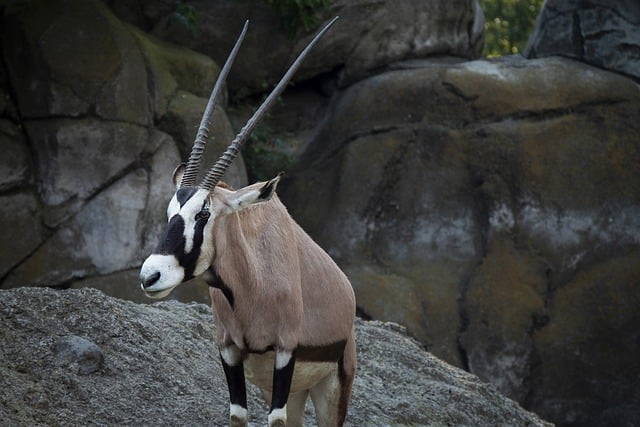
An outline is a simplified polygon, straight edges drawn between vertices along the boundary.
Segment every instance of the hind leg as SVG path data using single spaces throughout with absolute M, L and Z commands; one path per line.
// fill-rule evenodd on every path
M 305 407 L 309 392 L 306 389 L 299 392 L 289 394 L 286 406 L 287 422 L 287 427 L 302 427 Z M 261 390 L 261 395 L 265 402 L 269 405 L 271 404 L 271 393 L 265 390 Z
M 348 341 L 342 358 L 336 365 L 336 369 L 310 390 L 311 397 L 315 408 L 316 419 L 318 427 L 338 427 L 342 426 L 346 417 L 347 411 L 351 396 L 352 386 L 355 374 L 356 362 L 355 342 L 353 334 Z
M 308 390 L 303 390 L 295 393 L 292 393 L 289 395 L 286 407 L 287 413 L 287 427 L 302 427 L 305 407 L 308 395 Z

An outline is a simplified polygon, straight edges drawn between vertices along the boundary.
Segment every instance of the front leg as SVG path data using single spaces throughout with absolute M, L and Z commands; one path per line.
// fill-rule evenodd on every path
M 238 347 L 233 344 L 221 349 L 220 353 L 223 367 L 229 391 L 230 405 L 230 413 L 229 420 L 231 427 L 244 427 L 248 425 L 247 398 L 242 355 Z
M 287 417 L 286 414 L 286 407 L 291 385 L 295 363 L 295 357 L 293 352 L 281 350 L 276 352 L 273 380 L 273 387 L 270 411 L 268 417 L 268 423 L 269 427 L 282 427 L 286 426 Z

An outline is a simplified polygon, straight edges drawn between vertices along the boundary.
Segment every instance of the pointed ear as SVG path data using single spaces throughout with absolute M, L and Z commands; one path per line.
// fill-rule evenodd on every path
M 230 205 L 233 211 L 237 211 L 254 204 L 268 201 L 274 194 L 278 183 L 283 173 L 281 173 L 269 181 L 251 185 L 235 191 L 230 201 Z
M 182 163 L 174 170 L 173 177 L 173 182 L 176 187 L 176 189 L 178 189 L 182 180 L 186 167 L 186 163 Z
M 270 199 L 275 192 L 278 183 L 284 173 L 285 172 L 279 172 L 277 176 L 264 184 L 260 190 L 260 195 L 259 197 L 260 201 L 266 201 Z

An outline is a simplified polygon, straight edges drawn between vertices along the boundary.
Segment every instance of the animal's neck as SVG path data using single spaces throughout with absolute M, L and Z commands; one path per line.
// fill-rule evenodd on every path
M 256 287 L 260 285 L 260 273 L 257 268 L 260 263 L 260 240 L 264 238 L 264 232 L 266 225 L 264 212 L 270 201 L 239 212 L 228 215 L 222 218 L 217 222 L 217 226 L 214 230 L 215 254 L 212 265 L 219 278 L 234 295 L 236 302 L 240 298 L 244 301 L 250 301 L 257 291 Z

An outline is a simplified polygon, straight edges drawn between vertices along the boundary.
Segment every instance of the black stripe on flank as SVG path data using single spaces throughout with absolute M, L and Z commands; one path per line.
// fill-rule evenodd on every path
M 338 362 L 343 356 L 346 345 L 346 340 L 342 340 L 331 344 L 319 346 L 298 346 L 295 353 L 297 360 L 308 362 Z
M 305 362 L 338 362 L 342 359 L 346 345 L 346 340 L 342 340 L 331 344 L 316 346 L 308 346 L 300 345 L 294 350 L 295 357 L 298 361 Z M 273 345 L 263 349 L 258 349 L 252 348 L 245 340 L 245 346 L 250 354 L 263 354 L 276 349 Z
M 180 207 L 183 207 L 186 202 L 193 196 L 197 190 L 197 188 L 193 187 L 185 187 L 177 190 L 176 194 L 176 198 L 180 205 Z

